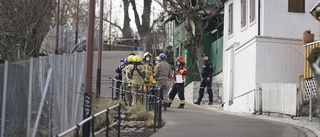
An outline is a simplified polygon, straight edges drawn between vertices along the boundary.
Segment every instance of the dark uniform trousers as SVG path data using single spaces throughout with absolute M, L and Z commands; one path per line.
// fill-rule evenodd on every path
M 116 94 L 115 92 L 116 96 L 116 99 L 119 99 L 120 95 L 119 97 L 120 89 L 122 83 L 121 79 L 117 79 L 116 86 Z
M 212 102 L 213 102 L 213 93 L 211 88 L 212 82 L 212 77 L 208 82 L 207 78 L 204 78 L 201 82 L 199 92 L 199 97 L 197 102 L 201 102 L 202 99 L 204 95 L 204 90 L 207 86 L 207 90 L 209 97 L 209 101 Z
M 184 83 L 177 83 L 173 84 L 172 88 L 169 94 L 169 98 L 170 100 L 174 100 L 175 95 L 178 93 L 178 96 L 180 100 L 185 100 L 184 91 Z

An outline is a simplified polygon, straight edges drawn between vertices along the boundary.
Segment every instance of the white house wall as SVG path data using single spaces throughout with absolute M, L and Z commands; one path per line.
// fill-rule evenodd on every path
M 263 36 L 267 36 L 283 38 L 288 38 L 301 39 L 302 35 L 302 33 L 306 30 L 311 30 L 315 35 L 315 40 L 319 40 L 319 22 L 315 19 L 312 16 L 309 12 L 319 1 L 320 0 L 305 0 L 305 13 L 302 13 L 288 12 L 288 0 L 261 0 L 261 35 Z
M 230 102 L 228 101 L 232 101 L 233 97 L 233 70 L 234 52 L 233 48 L 229 48 L 229 49 L 224 52 L 223 51 L 224 56 L 223 65 L 223 100 L 221 100 L 225 103 L 224 108 L 226 110 L 230 111 L 229 105 L 232 105 L 228 103 Z
M 255 89 L 255 58 L 256 53 L 255 47 L 252 42 L 250 43 L 249 41 L 253 40 L 258 33 L 258 20 L 257 16 L 258 14 L 258 10 L 256 10 L 256 17 L 254 22 L 250 23 L 249 20 L 249 16 L 247 16 L 247 25 L 241 29 L 241 5 L 241 0 L 230 0 L 225 3 L 224 13 L 224 49 L 223 60 L 224 58 L 223 70 L 224 74 L 223 79 L 223 84 L 224 100 L 225 104 L 223 109 L 227 111 L 240 112 L 252 112 L 254 107 L 254 98 L 252 90 Z M 233 34 L 228 36 L 229 13 L 229 6 L 232 2 L 233 6 Z M 247 5 L 247 12 L 249 15 L 249 8 Z M 258 6 L 258 2 L 256 2 L 256 9 Z M 245 96 L 241 95 L 245 93 Z
M 254 112 L 253 108 L 257 107 L 257 97 L 256 95 L 259 83 L 275 83 L 279 82 L 296 83 L 299 81 L 298 76 L 303 73 L 303 47 L 301 39 L 302 33 L 306 30 L 310 29 L 315 35 L 315 40 L 317 40 L 319 36 L 319 24 L 311 15 L 309 11 L 319 0 L 305 0 L 305 13 L 300 13 L 288 12 L 288 0 L 260 0 L 260 6 L 258 6 L 259 0 L 255 0 L 255 9 L 256 17 L 254 22 L 250 23 L 249 18 L 249 4 L 247 7 L 247 24 L 245 27 L 241 27 L 241 0 L 227 0 L 224 7 L 224 37 L 223 70 L 223 97 L 225 104 L 223 110 L 237 112 Z M 229 6 L 232 2 L 233 6 L 233 33 L 229 36 Z M 258 14 L 258 9 L 261 5 L 260 14 Z M 260 24 L 260 35 L 258 33 L 259 25 Z M 260 17 L 260 22 L 259 24 L 259 15 Z
M 254 111 L 254 93 L 256 86 L 256 79 L 255 81 L 256 75 L 256 48 L 254 39 L 249 42 L 243 45 L 236 45 L 234 48 L 234 81 L 233 86 L 234 84 L 233 91 L 233 98 L 232 96 L 233 105 L 229 105 L 227 106 L 229 111 L 238 112 L 243 112 L 250 113 Z
M 224 48 L 226 49 L 228 48 L 235 43 L 238 43 L 243 44 L 249 41 L 257 35 L 258 35 L 258 25 L 257 16 L 256 17 L 255 21 L 251 23 L 249 23 L 249 16 L 247 16 L 247 23 L 246 27 L 242 28 L 241 27 L 241 5 L 240 0 L 230 0 L 226 2 L 224 10 Z M 229 19 L 228 15 L 229 11 L 229 6 L 232 2 L 233 4 L 233 33 L 232 35 L 228 35 L 228 29 Z M 249 9 L 247 6 L 247 13 L 249 13 Z M 257 14 L 258 16 L 258 11 L 256 9 L 256 16 Z M 257 1 L 256 3 L 256 7 L 257 9 Z
M 304 60 L 303 51 L 303 46 L 300 40 L 286 39 L 269 38 L 257 37 L 257 65 L 256 63 L 257 70 L 257 83 L 299 83 L 299 75 L 303 73 L 303 58 Z

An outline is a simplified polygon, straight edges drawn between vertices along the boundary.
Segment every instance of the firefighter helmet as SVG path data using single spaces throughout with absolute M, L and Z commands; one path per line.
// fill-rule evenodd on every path
M 132 62 L 134 57 L 134 55 L 129 55 L 128 58 L 128 62 Z
M 166 53 L 161 53 L 159 56 L 159 58 L 162 60 L 164 60 L 168 57 L 164 54 Z
M 185 62 L 185 60 L 183 56 L 178 56 L 180 57 L 177 57 L 176 61 L 179 62 Z
M 152 54 L 148 52 L 147 52 L 142 56 L 145 58 L 147 57 L 145 56 L 150 56 L 151 58 Z
M 124 65 L 128 65 L 129 64 L 128 59 L 124 59 Z
M 136 54 L 133 58 L 133 62 L 141 62 L 141 60 L 139 56 L 137 55 Z

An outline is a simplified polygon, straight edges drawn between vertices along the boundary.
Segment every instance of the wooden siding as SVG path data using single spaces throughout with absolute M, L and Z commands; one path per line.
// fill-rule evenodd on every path
M 315 42 L 310 44 L 305 45 L 304 48 L 304 73 L 303 78 L 304 80 L 308 78 L 314 77 L 313 72 L 310 66 L 311 66 L 307 60 L 307 59 L 310 54 L 312 50 L 313 49 L 317 47 L 320 47 L 320 41 Z
M 262 111 L 267 113 L 269 112 L 273 112 L 291 115 L 294 116 L 296 115 L 296 110 L 297 110 L 296 106 L 297 94 L 296 92 L 297 86 L 296 84 L 288 83 L 262 83 Z

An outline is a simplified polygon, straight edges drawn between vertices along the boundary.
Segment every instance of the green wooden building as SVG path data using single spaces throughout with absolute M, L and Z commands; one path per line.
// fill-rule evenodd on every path
M 223 16 L 221 16 L 219 20 L 212 23 L 211 22 L 205 30 L 205 33 L 208 34 L 205 38 L 204 41 L 203 46 L 204 53 L 208 54 L 209 55 L 209 59 L 213 65 L 215 67 L 213 76 L 221 72 L 222 72 L 223 58 L 223 24 Z M 192 82 L 193 81 L 200 81 L 200 75 L 197 69 L 197 66 L 195 61 L 192 57 L 193 53 L 192 45 L 187 41 L 187 32 L 184 28 L 184 22 L 180 23 L 174 20 L 175 21 L 173 21 L 175 25 L 173 37 L 173 54 L 174 58 L 181 56 L 185 57 L 187 66 L 188 74 L 186 81 L 186 85 Z M 194 30 L 193 33 L 195 32 Z

